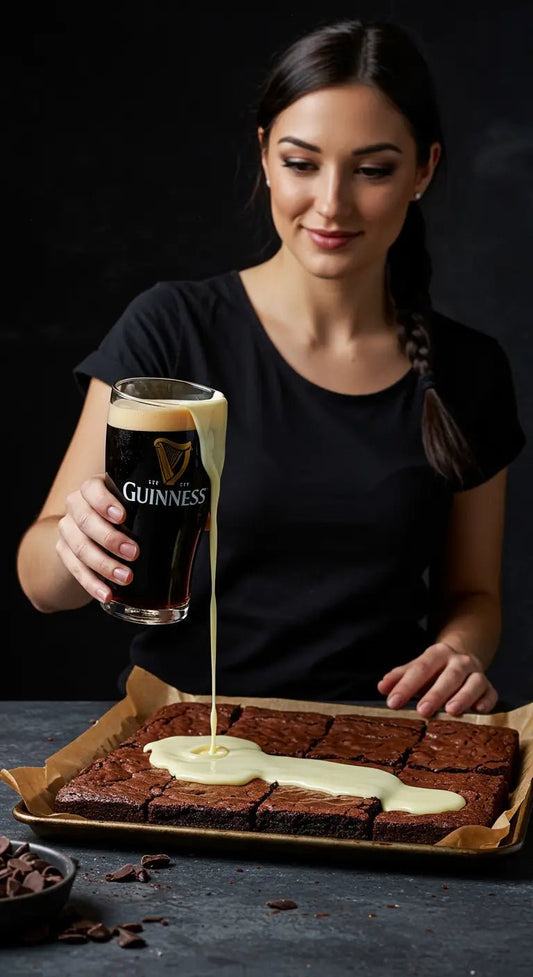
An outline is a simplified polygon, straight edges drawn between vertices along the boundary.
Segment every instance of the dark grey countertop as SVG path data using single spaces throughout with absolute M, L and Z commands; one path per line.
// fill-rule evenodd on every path
M 522 848 L 514 853 L 474 859 L 435 856 L 408 858 L 394 854 L 369 852 L 350 859 L 308 853 L 297 859 L 277 854 L 207 852 L 172 848 L 170 868 L 152 871 L 150 883 L 106 883 L 105 874 L 128 861 L 138 863 L 142 854 L 154 847 L 117 843 L 103 836 L 86 841 L 63 837 L 40 839 L 80 860 L 69 904 L 83 915 L 112 924 L 140 920 L 148 914 L 164 915 L 169 924 L 145 923 L 146 948 L 122 950 L 115 942 L 68 945 L 57 941 L 0 950 L 0 972 L 12 977 L 34 973 L 47 977 L 76 974 L 91 977 L 113 964 L 116 976 L 172 973 L 185 977 L 338 977 L 346 975 L 401 977 L 432 974 L 436 977 L 530 977 L 533 952 L 530 917 L 533 870 L 533 829 L 531 825 Z M 1 703 L 0 767 L 42 766 L 46 758 L 79 735 L 114 703 L 87 701 L 76 702 L 10 701 Z M 6 784 L 0 781 L 0 834 L 31 842 L 40 840 L 30 827 L 15 820 L 11 810 L 19 798 Z M 266 902 L 282 898 L 295 900 L 298 908 L 273 915 Z

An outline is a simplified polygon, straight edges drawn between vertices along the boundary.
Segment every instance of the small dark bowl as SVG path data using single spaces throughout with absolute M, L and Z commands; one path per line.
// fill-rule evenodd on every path
M 66 854 L 47 846 L 28 842 L 30 850 L 62 872 L 64 877 L 62 881 L 48 887 L 40 892 L 0 899 L 0 941 L 50 921 L 61 911 L 69 896 L 77 870 L 77 864 Z M 10 839 L 13 851 L 24 842 Z

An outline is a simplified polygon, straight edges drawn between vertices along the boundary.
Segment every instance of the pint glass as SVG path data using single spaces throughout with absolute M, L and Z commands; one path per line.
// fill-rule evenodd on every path
M 145 624 L 164 624 L 183 620 L 188 614 L 191 577 L 196 551 L 210 511 L 211 491 L 210 478 L 202 463 L 200 434 L 187 404 L 197 411 L 203 402 L 223 396 L 213 389 L 185 381 L 163 378 L 140 377 L 120 380 L 112 386 L 107 422 L 106 443 L 106 480 L 126 511 L 126 519 L 120 528 L 139 544 L 139 557 L 132 563 L 133 579 L 131 583 L 120 587 L 107 581 L 113 592 L 112 600 L 100 603 L 104 610 L 116 617 Z

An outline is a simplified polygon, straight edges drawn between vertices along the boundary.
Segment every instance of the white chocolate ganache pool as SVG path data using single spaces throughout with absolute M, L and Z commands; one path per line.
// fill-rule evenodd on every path
M 216 754 L 210 752 L 211 738 L 207 736 L 173 736 L 150 742 L 143 747 L 145 752 L 150 751 L 150 762 L 154 767 L 166 769 L 177 779 L 205 784 L 228 785 L 243 785 L 256 778 L 283 786 L 291 785 L 332 794 L 379 799 L 384 811 L 398 810 L 416 814 L 425 814 L 459 810 L 464 806 L 466 800 L 457 793 L 445 790 L 411 787 L 403 783 L 394 775 L 382 770 L 325 760 L 266 755 L 254 741 L 220 734 L 216 739 Z

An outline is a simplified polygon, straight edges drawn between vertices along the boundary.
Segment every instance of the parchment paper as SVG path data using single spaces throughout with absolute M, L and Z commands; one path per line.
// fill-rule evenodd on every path
M 47 759 L 43 767 L 22 767 L 0 770 L 0 777 L 23 798 L 29 812 L 35 816 L 68 819 L 75 816 L 67 813 L 58 814 L 53 811 L 54 798 L 59 788 L 94 760 L 108 753 L 134 732 L 149 716 L 163 706 L 175 702 L 211 702 L 211 696 L 197 696 L 172 687 L 136 665 L 130 673 L 126 686 L 126 695 L 78 737 Z M 456 719 L 477 724 L 514 727 L 519 733 L 520 755 L 518 782 L 509 799 L 510 807 L 500 815 L 492 827 L 469 825 L 456 829 L 436 844 L 443 846 L 477 850 L 496 848 L 510 832 L 510 821 L 526 798 L 533 776 L 533 702 L 507 713 L 484 715 L 466 714 Z M 420 718 L 415 710 L 391 710 L 387 708 L 342 705 L 334 703 L 271 698 L 217 696 L 217 704 L 222 702 L 296 711 L 322 711 L 331 715 L 352 714 L 386 717 Z M 434 718 L 458 721 L 444 712 L 439 712 Z

